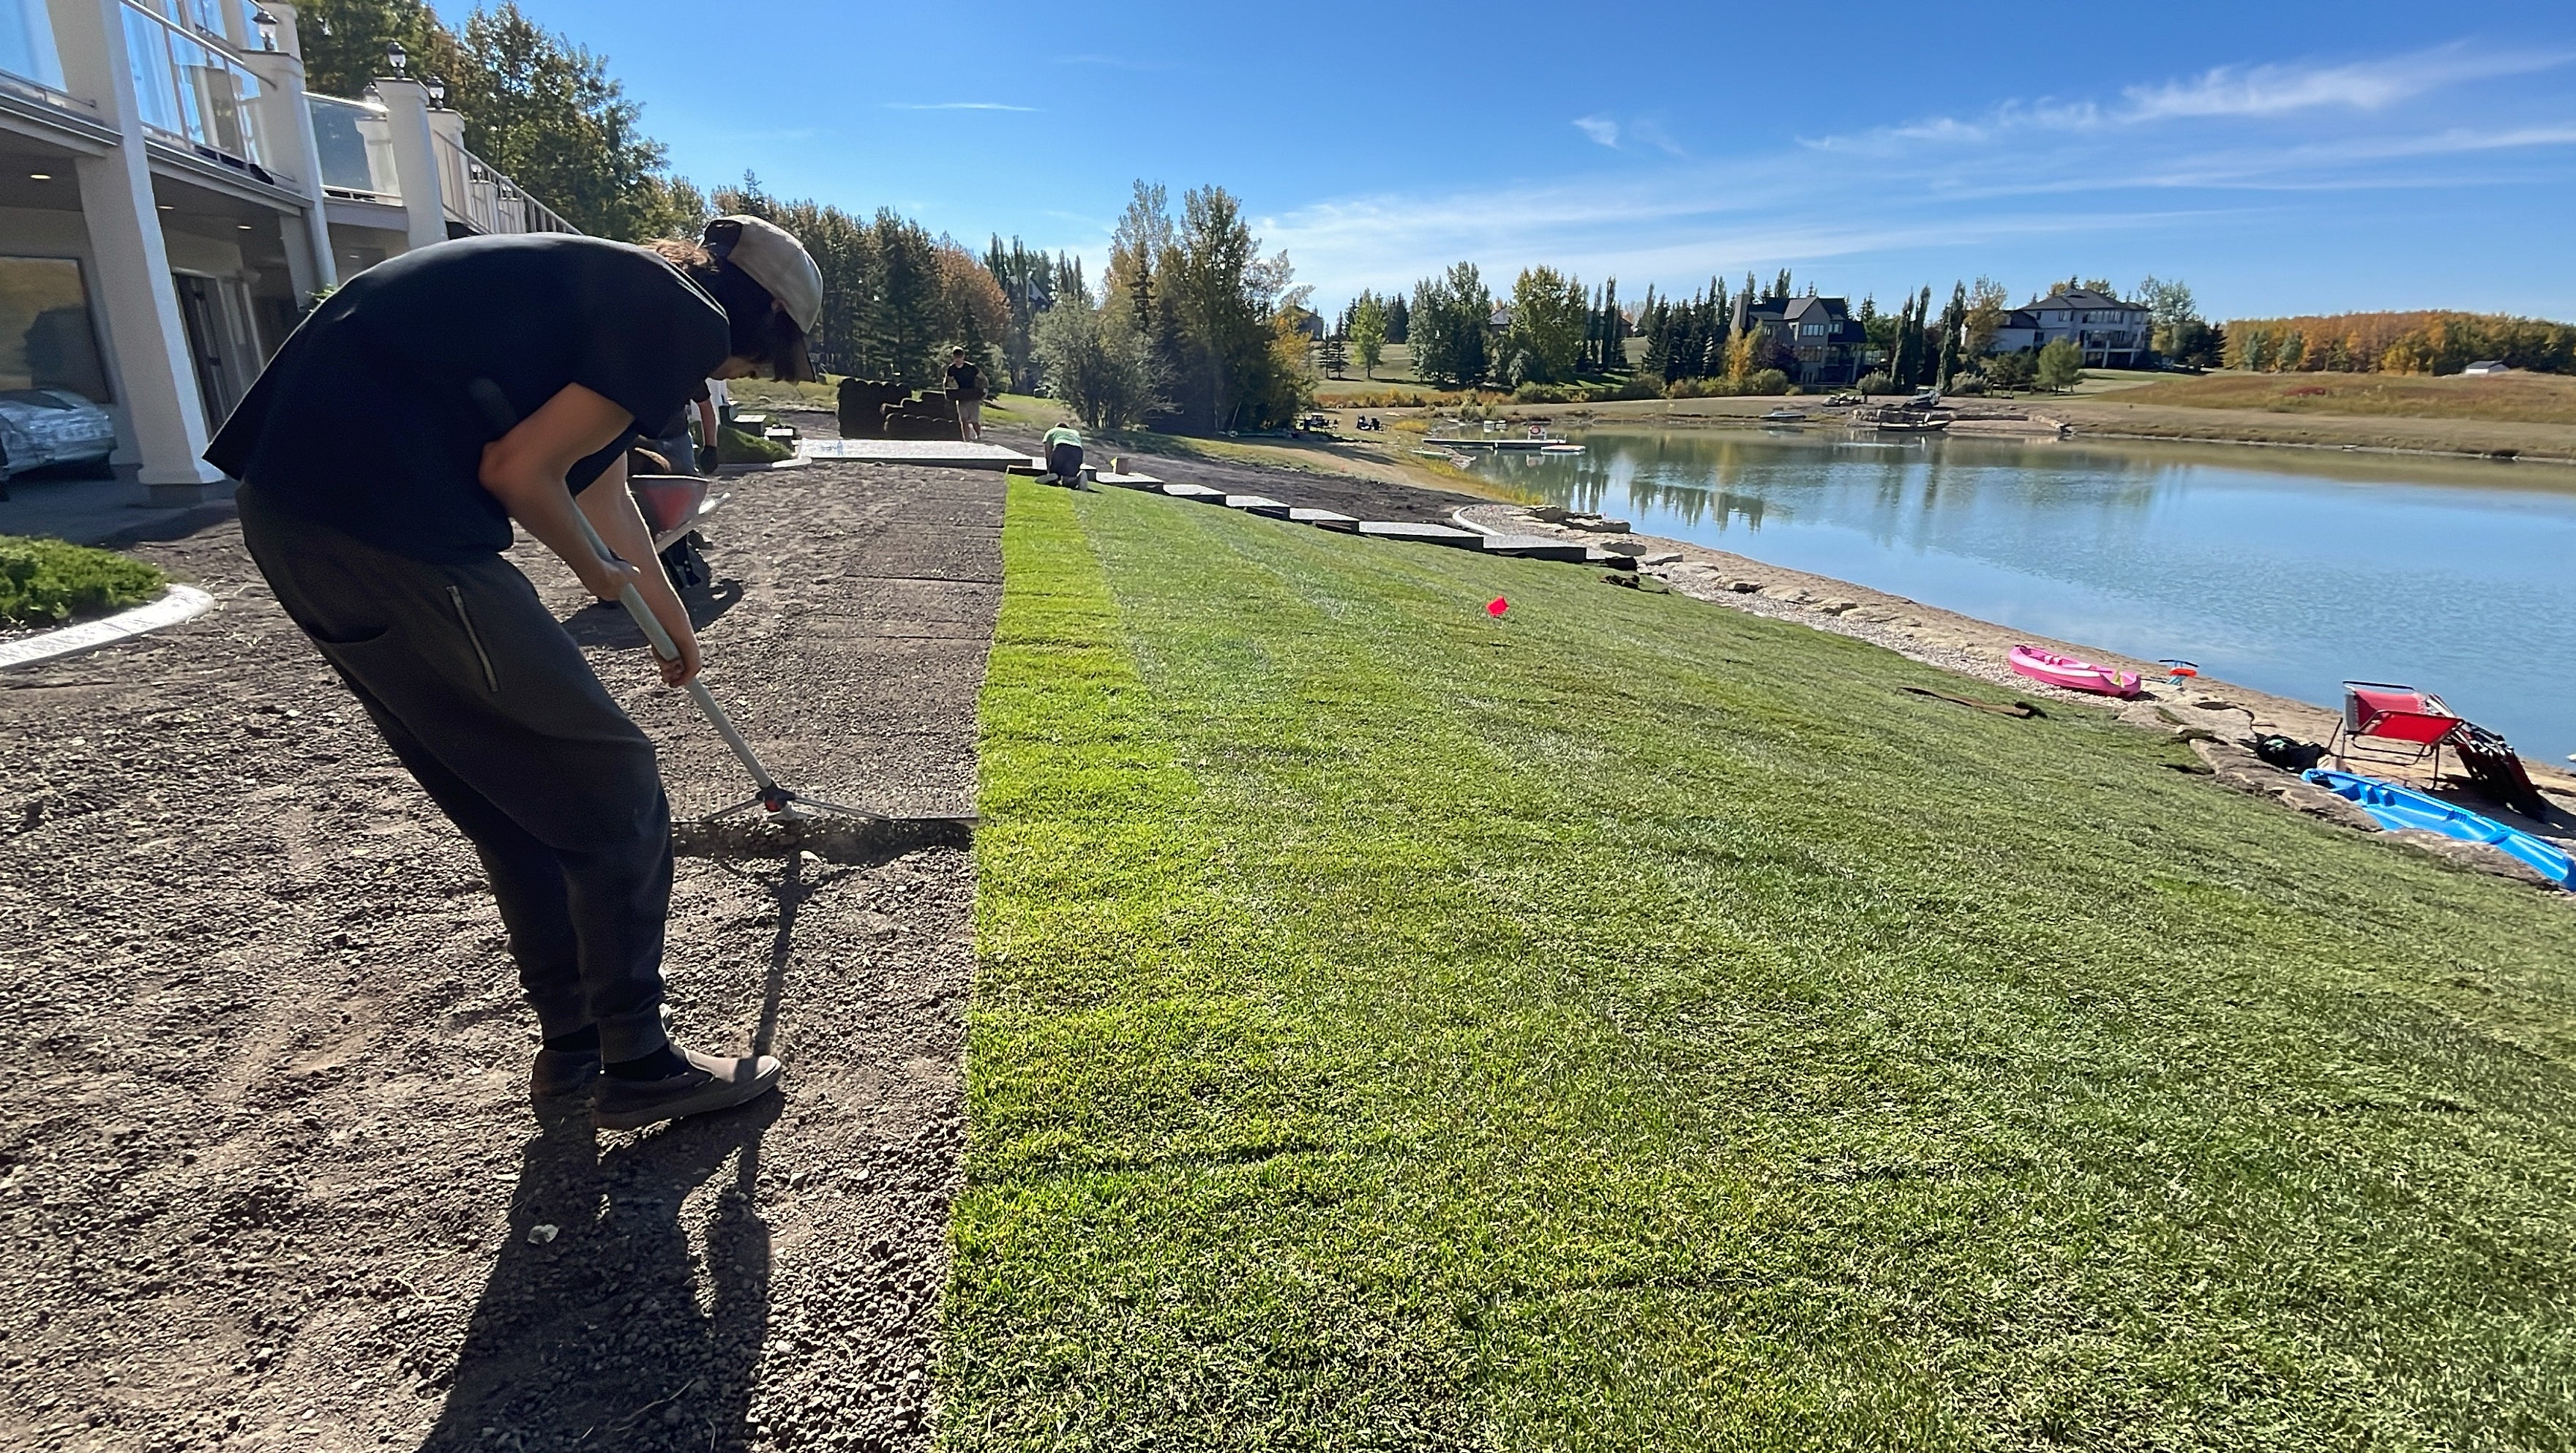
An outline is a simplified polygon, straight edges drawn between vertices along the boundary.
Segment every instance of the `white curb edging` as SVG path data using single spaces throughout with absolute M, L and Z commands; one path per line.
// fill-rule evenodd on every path
M 194 619 L 215 608 L 214 597 L 195 587 L 174 584 L 157 600 L 104 619 L 51 630 L 32 637 L 0 645 L 0 670 L 19 668 L 95 650 Z

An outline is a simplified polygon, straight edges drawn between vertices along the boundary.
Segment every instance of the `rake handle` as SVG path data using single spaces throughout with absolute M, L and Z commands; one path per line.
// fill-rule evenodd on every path
M 779 790 L 775 780 L 700 679 L 692 679 L 685 687 L 705 717 L 752 776 L 765 797 Z M 678 660 L 680 653 L 675 641 L 651 610 L 633 583 L 622 586 L 618 599 L 663 662 Z M 617 559 L 577 504 L 573 513 L 589 548 L 602 559 Z

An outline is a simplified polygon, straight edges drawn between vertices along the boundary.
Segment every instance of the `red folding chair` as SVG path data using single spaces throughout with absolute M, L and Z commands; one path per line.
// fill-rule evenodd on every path
M 2340 768 L 2349 756 L 2392 765 L 2414 765 L 2431 757 L 2434 779 L 2438 782 L 2441 748 L 2456 743 L 2467 724 L 2435 695 L 2406 686 L 2385 683 L 2345 682 L 2344 714 L 2328 746 Z M 2365 741 L 2387 744 L 2375 749 L 2359 745 Z

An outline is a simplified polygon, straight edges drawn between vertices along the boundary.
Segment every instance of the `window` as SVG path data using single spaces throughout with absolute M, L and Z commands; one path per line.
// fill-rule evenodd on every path
M 79 263 L 69 259 L 0 257 L 0 390 L 58 387 L 100 403 L 111 402 Z

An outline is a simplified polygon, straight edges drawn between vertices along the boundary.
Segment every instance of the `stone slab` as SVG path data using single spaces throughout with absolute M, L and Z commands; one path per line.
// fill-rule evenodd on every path
M 1510 535 L 1482 536 L 1482 548 L 1485 553 L 1527 559 L 1581 563 L 1587 560 L 1590 547 L 1581 542 L 1542 536 Z
M 1227 508 L 1265 517 L 1284 520 L 1288 518 L 1290 507 L 1284 502 L 1258 495 L 1230 495 L 1223 498 L 1223 503 Z
M 1169 496 L 1182 499 L 1221 504 L 1226 497 L 1223 491 L 1186 483 L 1166 483 L 1161 486 L 1162 492 Z
M 857 439 L 803 440 L 798 447 L 800 457 L 845 462 L 898 463 L 929 467 L 944 467 L 1001 471 L 1012 465 L 1029 463 L 1029 456 L 1020 451 L 997 445 L 949 441 Z
M 1359 522 L 1357 518 L 1329 510 L 1298 507 L 1289 509 L 1287 518 L 1293 522 L 1303 523 L 1347 533 L 1356 531 Z
M 1454 548 L 1479 549 L 1484 537 L 1473 532 L 1440 525 L 1392 522 L 1360 522 L 1355 532 L 1365 537 L 1440 545 Z
M 1102 472 L 1095 476 L 1095 482 L 1103 485 L 1151 492 L 1162 490 L 1164 482 L 1150 475 L 1135 473 Z

